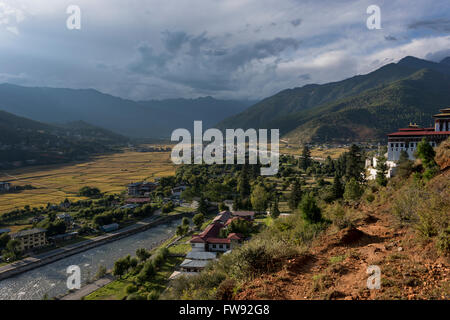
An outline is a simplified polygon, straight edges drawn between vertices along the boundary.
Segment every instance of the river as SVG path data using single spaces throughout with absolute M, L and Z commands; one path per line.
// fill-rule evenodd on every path
M 66 284 L 68 275 L 66 272 L 67 267 L 71 265 L 78 265 L 81 270 L 81 283 L 86 283 L 88 279 L 94 278 L 100 265 L 102 265 L 109 269 L 112 268 L 116 260 L 129 254 L 133 256 L 137 248 L 145 248 L 150 249 L 154 247 L 163 240 L 168 238 L 175 233 L 176 227 L 180 225 L 181 219 L 168 222 L 169 223 L 156 226 L 144 231 L 88 250 L 65 258 L 4 280 L 0 280 L 0 300 L 38 300 L 43 298 L 46 293 L 50 297 L 54 297 L 68 292 Z

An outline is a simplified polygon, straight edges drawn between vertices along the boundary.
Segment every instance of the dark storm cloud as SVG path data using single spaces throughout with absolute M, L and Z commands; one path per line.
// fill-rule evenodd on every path
M 172 32 L 166 31 L 162 33 L 163 35 L 163 42 L 167 51 L 172 52 L 176 52 L 180 49 L 182 45 L 189 41 L 189 36 L 184 32 Z
M 220 41 L 215 41 L 204 33 L 196 36 L 180 32 L 163 32 L 164 51 L 157 52 L 147 43 L 140 44 L 137 49 L 137 59 L 130 64 L 128 70 L 134 73 L 144 74 L 185 85 L 195 89 L 215 91 L 220 90 L 230 90 L 238 86 L 237 80 L 233 80 L 235 73 L 242 69 L 251 68 L 250 64 L 255 61 L 260 61 L 267 58 L 275 58 L 275 63 L 283 52 L 289 50 L 297 50 L 302 42 L 293 38 L 278 38 L 256 41 L 252 43 L 226 48 L 221 47 Z
M 305 74 L 298 75 L 300 76 L 298 78 L 305 81 L 310 80 L 311 80 L 311 75 L 307 73 Z
M 417 21 L 408 25 L 409 30 L 410 29 L 418 29 L 422 28 L 431 29 L 435 31 L 444 32 L 450 32 L 450 19 L 440 18 L 442 19 L 427 20 Z
M 300 25 L 302 21 L 302 19 L 298 18 L 299 19 L 295 19 L 290 22 L 294 27 L 296 27 Z
M 384 36 L 384 39 L 388 41 L 395 41 L 399 40 L 395 37 L 391 35 L 387 35 L 389 36 Z

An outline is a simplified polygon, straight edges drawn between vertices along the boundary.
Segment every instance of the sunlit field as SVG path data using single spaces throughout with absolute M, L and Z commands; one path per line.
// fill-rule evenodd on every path
M 97 187 L 104 193 L 119 193 L 123 191 L 128 183 L 145 180 L 151 181 L 158 177 L 173 175 L 175 171 L 175 167 L 170 159 L 170 152 L 136 152 L 127 150 L 122 153 L 100 156 L 89 162 L 60 165 L 41 166 L 24 168 L 0 173 L 0 181 L 9 181 L 14 185 L 22 185 L 31 184 L 35 189 L 12 193 L 0 194 L 0 214 L 7 212 L 15 208 L 22 208 L 26 205 L 33 207 L 45 206 L 48 202 L 57 204 L 65 199 L 82 199 L 76 195 L 78 191 L 83 186 Z
M 333 159 L 337 159 L 340 155 L 348 150 L 347 148 L 337 147 L 329 148 L 325 147 L 315 146 L 310 149 L 311 153 L 311 157 L 316 158 L 325 159 L 328 155 Z M 283 142 L 280 142 L 280 153 L 290 155 L 297 156 L 301 156 L 303 148 L 296 145 L 291 144 L 287 144 Z

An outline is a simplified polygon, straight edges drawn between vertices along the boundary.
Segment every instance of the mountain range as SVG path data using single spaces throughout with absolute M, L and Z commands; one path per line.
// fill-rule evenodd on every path
M 194 120 L 203 120 L 203 127 L 210 127 L 225 118 L 238 113 L 254 103 L 254 101 L 218 100 L 211 97 L 203 97 L 195 99 L 180 99 L 137 101 L 128 100 L 102 93 L 92 89 L 74 89 L 39 87 L 26 87 L 9 84 L 0 84 L 0 109 L 20 116 L 47 123 L 63 123 L 75 121 L 82 121 L 129 137 L 150 138 L 168 138 L 175 128 L 192 128 Z
M 124 136 L 135 138 L 169 138 L 172 131 L 178 127 L 192 130 L 193 120 L 203 120 L 203 128 L 216 127 L 221 129 L 232 128 L 279 128 L 283 138 L 293 142 L 324 142 L 383 141 L 388 133 L 414 122 L 426 126 L 432 125 L 432 117 L 440 108 L 450 106 L 450 56 L 437 63 L 409 56 L 396 63 L 388 64 L 368 74 L 356 76 L 340 81 L 323 84 L 309 84 L 299 88 L 287 89 L 256 103 L 252 101 L 220 100 L 209 97 L 193 99 L 179 99 L 136 101 L 120 98 L 91 89 L 73 89 L 38 87 L 26 87 L 9 84 L 0 84 L 0 109 L 18 116 L 25 117 L 38 121 L 39 125 L 52 127 L 37 129 L 55 133 L 56 128 L 71 130 L 81 126 L 86 133 L 89 127 L 97 135 L 96 142 L 100 142 L 102 134 L 111 138 L 114 132 L 118 141 L 123 141 Z M 4 122 L 2 128 L 9 140 L 21 139 L 26 127 L 33 128 L 38 126 L 30 122 L 17 134 L 13 133 L 18 130 Z
M 278 128 L 285 139 L 295 142 L 322 142 L 377 141 L 384 140 L 386 134 L 406 126 L 411 122 L 427 126 L 432 123 L 432 115 L 437 113 L 440 108 L 450 105 L 450 56 L 437 63 L 409 56 L 396 63 L 388 64 L 368 74 L 355 76 L 341 81 L 323 84 L 311 84 L 298 88 L 284 90 L 255 104 L 243 112 L 224 120 L 217 125 L 218 128 Z

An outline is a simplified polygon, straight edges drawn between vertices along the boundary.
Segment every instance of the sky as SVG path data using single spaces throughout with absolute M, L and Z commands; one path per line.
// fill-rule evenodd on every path
M 409 55 L 434 61 L 439 61 L 450 54 L 450 0 L 421 0 L 417 1 L 391 0 L 348 1 L 344 0 L 150 0 L 0 0 L 0 84 L 5 82 L 28 86 L 42 86 L 76 88 L 91 88 L 113 95 L 135 100 L 178 98 L 195 98 L 201 96 L 211 96 L 221 99 L 262 99 L 285 89 L 313 83 L 324 83 L 341 80 L 359 74 L 364 74 Z M 71 4 L 80 8 L 81 29 L 68 29 L 66 21 L 71 17 L 66 10 Z M 370 4 L 380 7 L 380 29 L 368 29 L 366 21 L 371 15 L 366 12 Z

